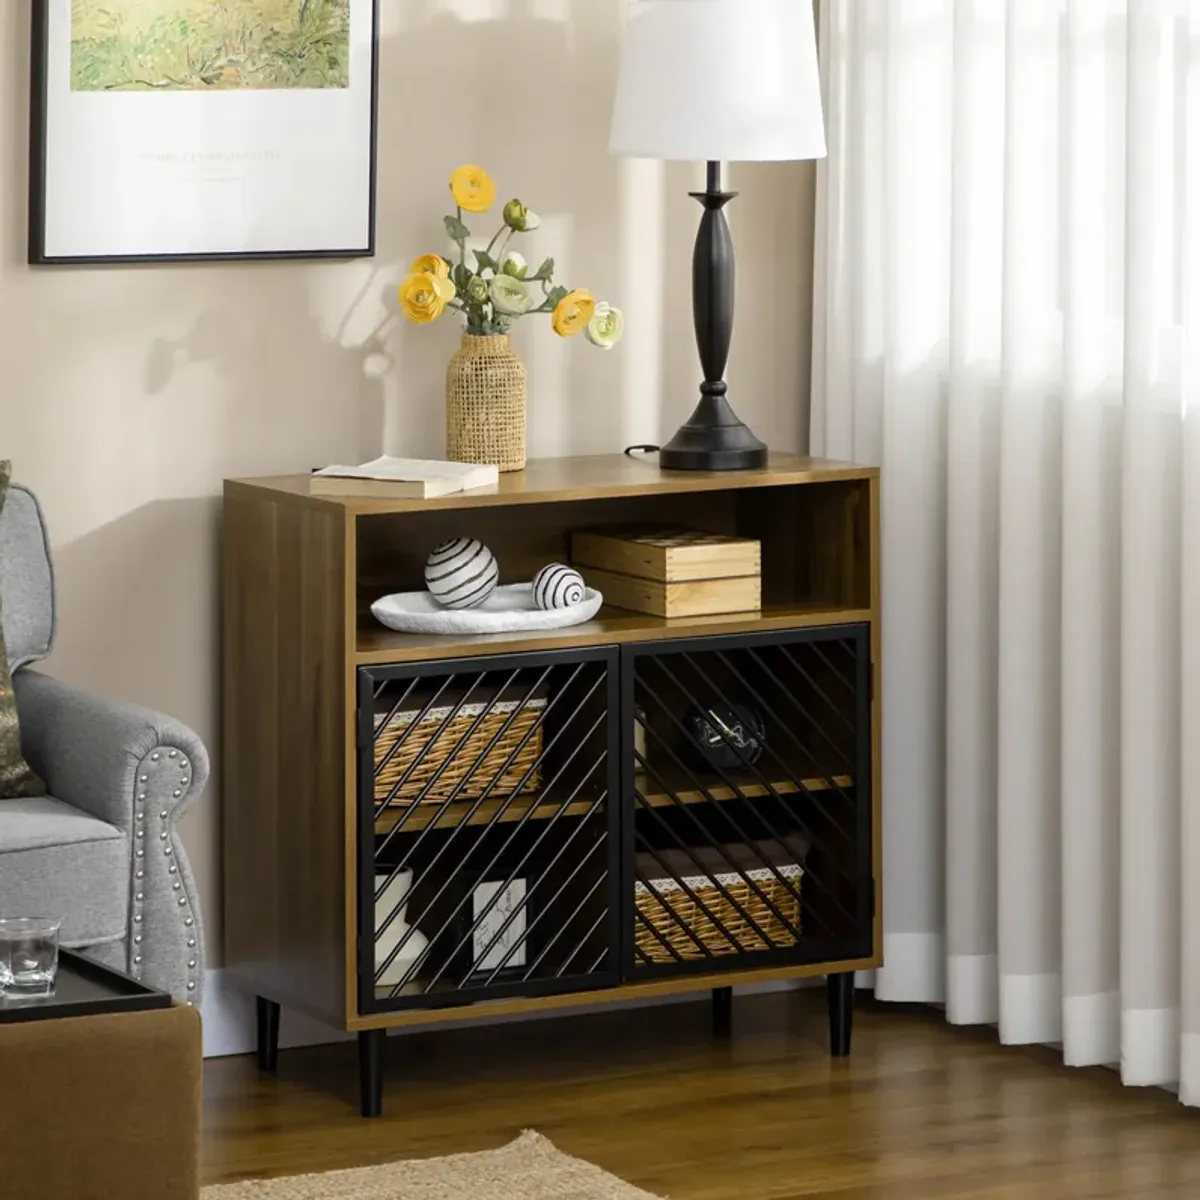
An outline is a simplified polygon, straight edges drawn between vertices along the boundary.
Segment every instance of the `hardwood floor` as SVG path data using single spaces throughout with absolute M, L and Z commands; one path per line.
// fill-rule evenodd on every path
M 298 1173 L 488 1148 L 503 1144 L 524 1128 L 536 1128 L 562 1148 L 670 1200 L 783 1200 L 797 1196 L 868 1200 L 1080 1200 L 1200 1197 L 1200 1115 L 1158 1089 L 1124 1089 L 1109 1070 L 1066 1070 L 1053 1050 L 1000 1047 L 992 1030 L 951 1029 L 929 1010 L 866 1004 L 857 1015 L 852 1058 L 834 1061 L 826 1053 L 823 993 L 813 991 L 736 999 L 732 1040 L 712 1037 L 708 1002 L 390 1038 L 385 1116 L 372 1122 L 357 1116 L 354 1044 L 282 1052 L 278 1078 L 259 1076 L 252 1056 L 209 1062 L 205 1078 L 205 1182 Z

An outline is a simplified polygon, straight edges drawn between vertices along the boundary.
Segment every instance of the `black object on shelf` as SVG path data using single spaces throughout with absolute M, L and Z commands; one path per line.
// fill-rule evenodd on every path
M 718 702 L 690 713 L 685 720 L 693 757 L 703 769 L 734 771 L 755 764 L 764 753 L 766 734 L 765 723 L 757 708 L 748 704 Z
M 112 1013 L 153 1010 L 171 1007 L 172 996 L 152 988 L 128 976 L 68 950 L 60 950 L 55 992 L 45 995 L 16 997 L 0 994 L 0 1023 L 9 1023 L 90 1016 Z
M 689 419 L 660 450 L 660 467 L 677 470 L 738 470 L 762 468 L 767 465 L 768 449 L 738 417 L 726 399 L 727 385 L 723 380 L 732 338 L 735 291 L 735 266 L 733 242 L 723 209 L 738 194 L 721 190 L 721 163 L 708 162 L 705 192 L 690 193 L 704 208 L 696 240 L 693 259 L 693 301 L 696 338 L 705 378 L 700 387 L 701 399 Z

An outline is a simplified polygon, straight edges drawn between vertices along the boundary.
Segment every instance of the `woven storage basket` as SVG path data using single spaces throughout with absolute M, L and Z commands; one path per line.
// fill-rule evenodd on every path
M 507 335 L 483 336 L 464 333 L 461 344 L 448 365 L 446 400 L 447 456 L 452 461 L 494 464 L 503 472 L 522 470 L 526 463 L 526 368 L 514 350 Z
M 795 946 L 801 918 L 800 881 L 803 871 L 797 863 L 790 865 L 710 876 L 657 879 L 635 884 L 635 901 L 638 913 L 635 942 L 639 960 L 661 965 L 707 957 L 697 940 L 714 956 Z M 790 930 L 773 910 L 771 905 L 792 925 Z M 754 925 L 771 940 L 765 941 Z
M 440 803 L 454 793 L 457 801 L 477 798 L 492 784 L 488 799 L 503 799 L 517 791 L 534 792 L 541 784 L 542 727 L 527 736 L 545 709 L 546 699 L 534 697 L 522 704 L 517 701 L 466 704 L 447 722 L 454 705 L 431 708 L 382 769 L 380 764 L 421 713 L 423 705 L 412 711 L 400 712 L 384 726 L 385 715 L 378 715 L 374 745 L 376 801 L 382 803 L 399 780 L 408 776 L 390 804 Z M 491 748 L 487 747 L 508 721 L 507 728 Z

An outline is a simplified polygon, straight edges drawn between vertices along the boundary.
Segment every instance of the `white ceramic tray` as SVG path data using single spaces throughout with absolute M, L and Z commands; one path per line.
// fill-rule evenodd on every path
M 603 596 L 589 587 L 580 603 L 560 609 L 542 610 L 534 606 L 531 583 L 499 586 L 480 607 L 460 610 L 444 608 L 427 592 L 398 593 L 385 596 L 373 603 L 371 609 L 373 616 L 385 626 L 399 632 L 418 634 L 459 635 L 548 630 L 569 627 L 592 619 L 602 606 Z

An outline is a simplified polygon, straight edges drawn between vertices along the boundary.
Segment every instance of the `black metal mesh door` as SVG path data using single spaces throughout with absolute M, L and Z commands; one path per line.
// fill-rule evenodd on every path
M 615 651 L 599 650 L 569 654 L 509 655 L 471 661 L 361 670 L 359 691 L 360 753 L 359 964 L 361 1012 L 455 1004 L 488 998 L 597 987 L 616 981 L 619 916 L 617 811 L 612 799 L 619 734 Z
M 625 969 L 635 976 L 850 958 L 870 953 L 872 932 L 869 639 L 865 625 L 770 634 L 671 642 L 627 648 L 621 666 L 633 808 L 624 831 L 627 867 Z

